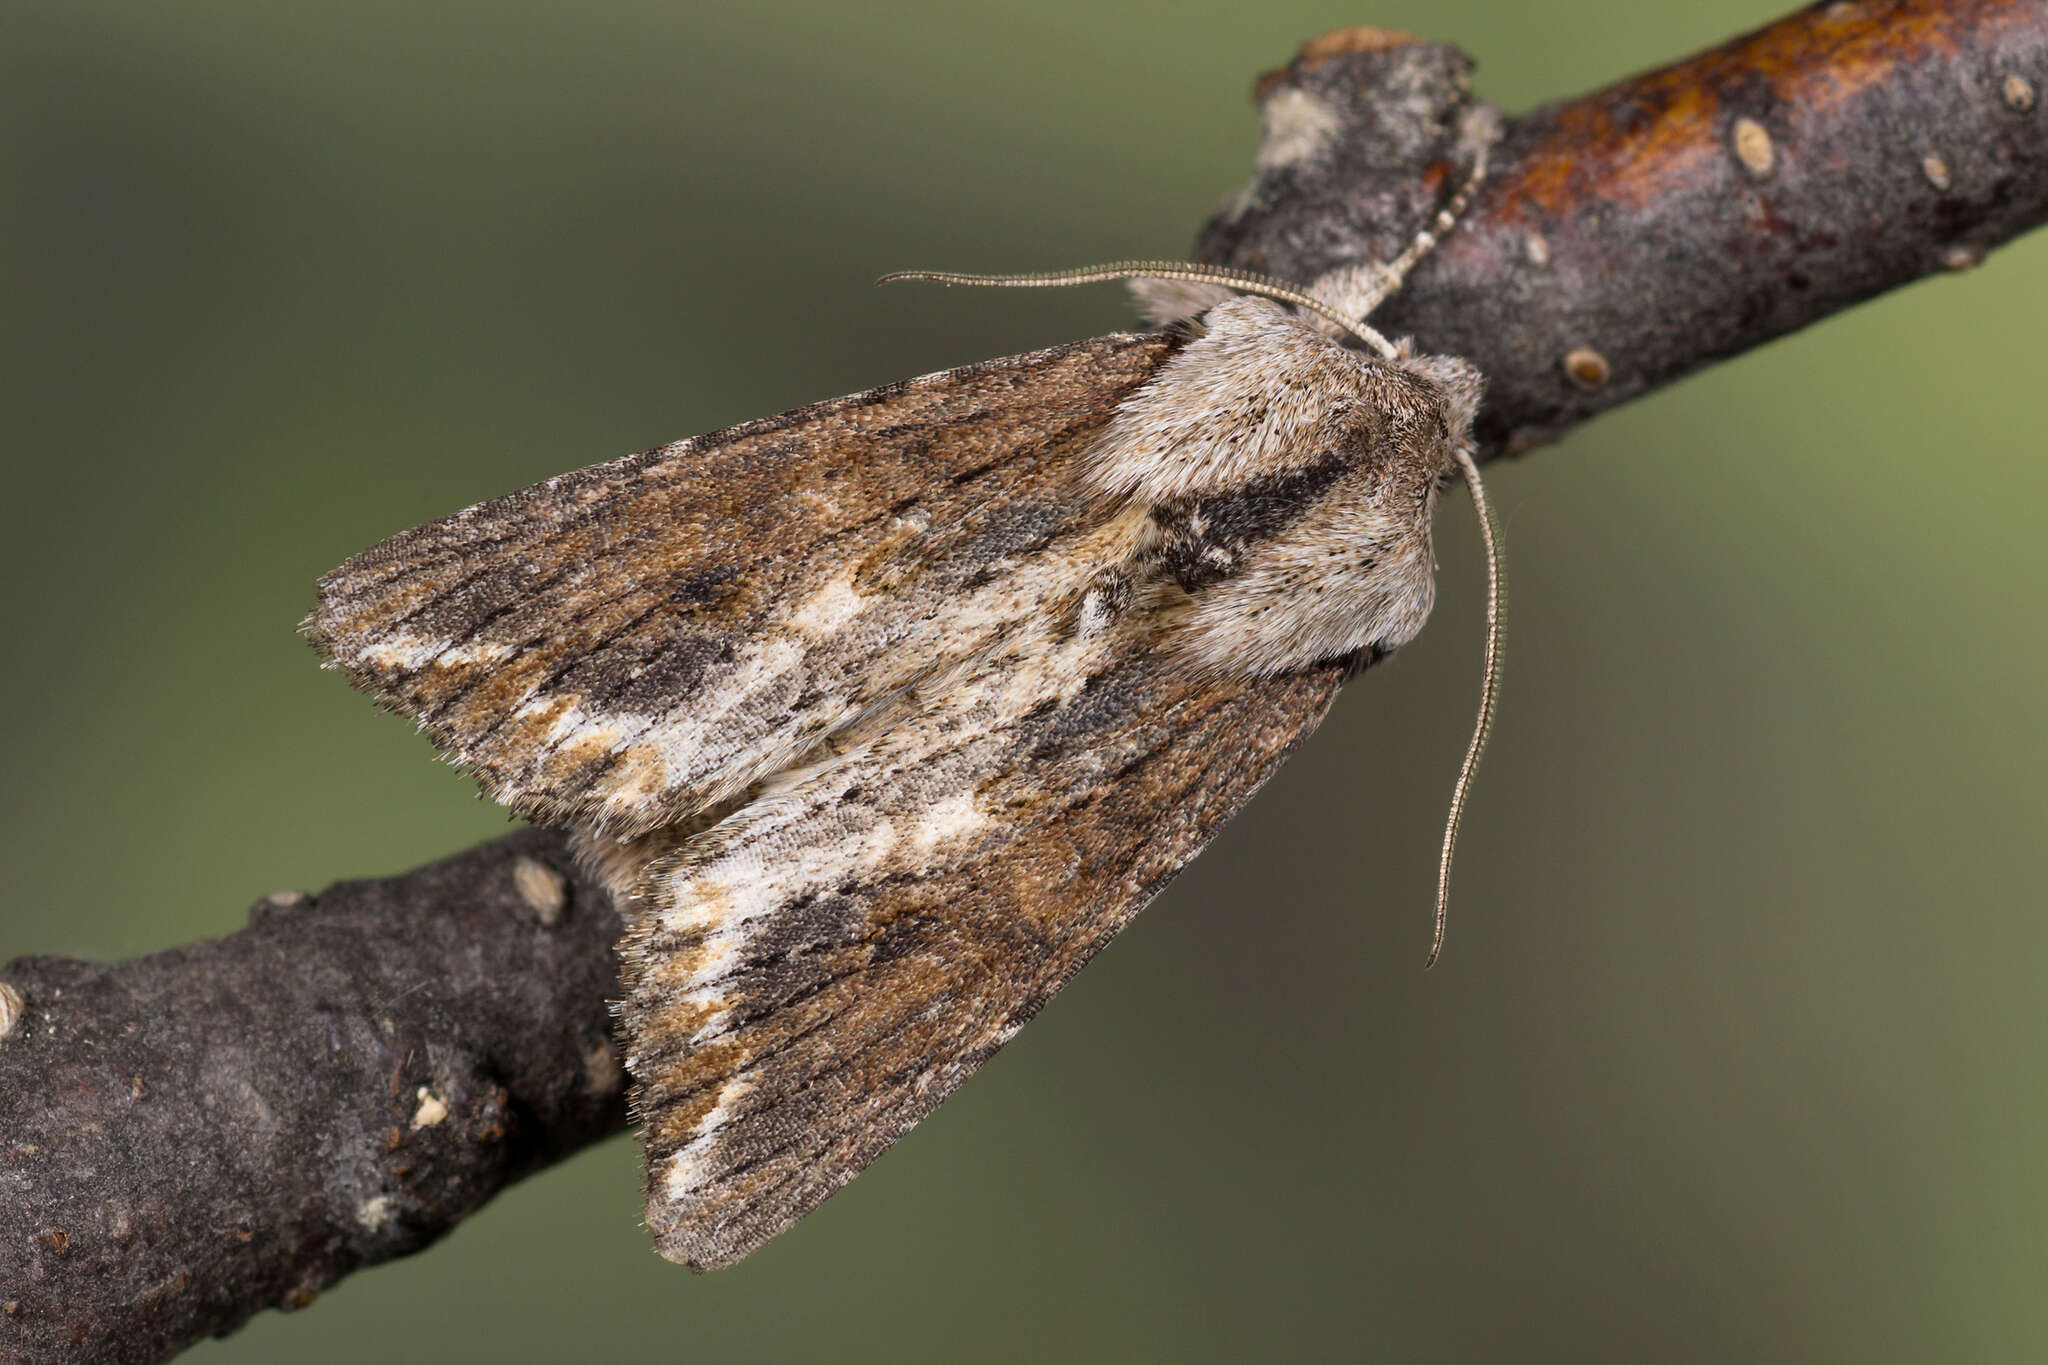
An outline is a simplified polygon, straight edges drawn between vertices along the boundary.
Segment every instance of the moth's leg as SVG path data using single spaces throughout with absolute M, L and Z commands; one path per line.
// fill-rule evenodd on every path
M 1162 328 L 1190 319 L 1233 296 L 1235 291 L 1215 283 L 1141 278 L 1130 280 L 1127 287 L 1136 311 L 1151 326 Z

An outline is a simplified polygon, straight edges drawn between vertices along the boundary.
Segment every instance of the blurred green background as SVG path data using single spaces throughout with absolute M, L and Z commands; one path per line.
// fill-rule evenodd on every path
M 524 1184 L 424 1256 L 351 1278 L 300 1315 L 270 1314 L 192 1361 L 584 1359 L 2007 1361 L 2048 1357 L 2048 1103 L 2043 1084 L 2044 547 L 2040 401 L 2048 240 L 2034 239 L 1709 373 L 1494 472 L 1514 585 L 1505 712 L 1468 824 L 1447 959 L 1422 973 L 1439 822 L 1476 689 L 1482 580 L 1468 509 L 1446 500 L 1439 616 L 1419 642 L 1348 691 L 1329 725 L 1142 920 L 957 1098 L 818 1214 L 738 1268 L 698 1279 L 653 1257 L 640 1227 L 635 1148 L 622 1138 Z M 294 633 L 319 572 L 394 530 L 570 467 L 894 378 L 1125 325 L 1115 290 L 1019 296 L 870 287 L 886 268 L 1026 269 L 1185 251 L 1199 222 L 1246 177 L 1257 136 L 1248 83 L 1319 30 L 1370 21 L 1457 41 L 1478 57 L 1480 90 L 1511 109 L 1588 89 L 1775 17 L 1781 0 L 1648 7 L 1619 0 L 944 5 L 184 2 L 29 6 L 9 16 L 0 64 L 5 166 L 4 830 L 0 951 L 125 956 L 236 929 L 259 894 L 405 868 L 502 831 L 503 815 L 315 660 Z

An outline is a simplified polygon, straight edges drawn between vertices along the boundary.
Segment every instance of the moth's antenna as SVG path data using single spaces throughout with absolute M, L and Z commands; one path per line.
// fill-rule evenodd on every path
M 1369 317 L 1376 308 L 1399 289 L 1412 269 L 1451 231 L 1469 206 L 1487 175 L 1488 143 L 1482 139 L 1476 150 L 1470 175 L 1432 219 L 1397 257 L 1378 268 L 1371 283 L 1359 297 L 1343 299 L 1345 306 L 1356 310 L 1360 317 Z
M 1389 361 L 1398 357 L 1395 347 L 1379 332 L 1303 289 L 1272 277 L 1214 266 L 1168 261 L 1123 261 L 1049 272 L 987 275 L 923 270 L 894 272 L 880 277 L 878 285 L 911 280 L 995 287 L 1059 287 L 1138 278 L 1210 283 L 1278 300 L 1315 312 L 1355 335 Z
M 1500 660 L 1504 610 L 1504 577 L 1499 532 L 1475 461 L 1469 451 L 1459 450 L 1456 456 L 1476 509 L 1488 567 L 1487 628 L 1481 694 L 1476 722 L 1451 798 L 1441 853 L 1433 940 L 1425 968 L 1434 964 L 1443 949 L 1446 930 L 1449 883 L 1453 854 L 1473 778 L 1494 721 L 1500 681 Z

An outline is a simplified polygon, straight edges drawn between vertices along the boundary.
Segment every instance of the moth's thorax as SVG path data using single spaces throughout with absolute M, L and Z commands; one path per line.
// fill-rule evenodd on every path
M 1387 652 L 1414 638 L 1434 602 L 1430 525 L 1439 488 L 1469 437 L 1480 388 L 1476 370 L 1454 357 L 1415 357 L 1388 361 L 1354 352 L 1266 300 L 1236 297 L 1209 309 L 1190 324 L 1191 340 L 1152 380 L 1124 401 L 1085 461 L 1086 477 L 1102 492 L 1150 504 L 1155 531 L 1137 576 L 1150 575 L 1181 594 L 1167 622 L 1189 657 L 1208 671 L 1268 676 L 1369 650 Z

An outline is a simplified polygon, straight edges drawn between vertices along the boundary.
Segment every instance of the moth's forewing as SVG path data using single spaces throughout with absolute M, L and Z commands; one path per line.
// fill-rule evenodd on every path
M 357 682 L 418 720 L 496 798 L 531 816 L 586 825 L 590 860 L 635 897 L 622 1016 L 649 1166 L 649 1220 L 663 1254 L 705 1269 L 739 1259 L 842 1186 L 1000 1047 L 1243 803 L 1327 709 L 1347 659 L 1397 646 L 1426 611 L 1429 487 L 1452 426 L 1433 375 L 1353 356 L 1268 304 L 1238 300 L 1166 335 L 1106 337 L 912 380 L 558 478 L 391 539 L 330 574 L 310 630 Z M 1267 597 L 1218 613 L 1223 596 L 1263 583 Z
M 740 1259 L 840 1188 L 994 1053 L 1210 839 L 1326 712 L 1342 673 L 1329 665 L 1268 682 L 1204 682 L 1145 639 L 1045 634 L 1020 643 L 875 732 L 853 753 L 790 780 L 651 869 L 641 888 L 649 907 L 627 942 L 625 1025 L 649 1170 L 649 1222 L 664 1255 L 704 1270 Z
M 925 376 L 567 474 L 395 536 L 328 574 L 307 631 L 356 684 L 412 718 L 494 798 L 538 820 L 590 822 L 623 837 L 674 822 L 801 758 L 824 737 L 897 690 L 990 646 L 1010 622 L 1070 588 L 1078 566 L 1101 561 L 1104 529 L 1072 467 L 1080 448 L 1180 344 L 1165 335 L 1114 335 Z

